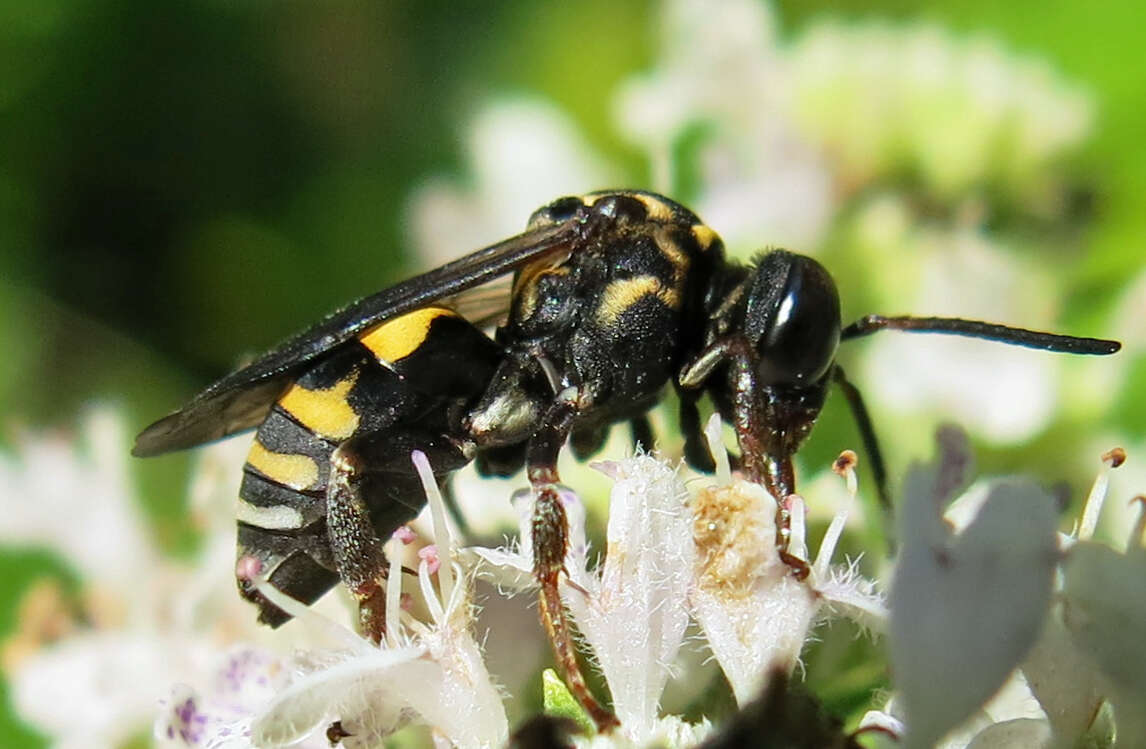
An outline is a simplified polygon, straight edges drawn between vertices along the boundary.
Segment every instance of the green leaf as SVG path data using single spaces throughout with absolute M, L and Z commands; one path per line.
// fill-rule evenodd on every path
M 571 693 L 565 684 L 553 669 L 546 669 L 543 673 L 543 693 L 545 713 L 551 716 L 573 720 L 586 735 L 593 735 L 597 732 L 594 723 Z

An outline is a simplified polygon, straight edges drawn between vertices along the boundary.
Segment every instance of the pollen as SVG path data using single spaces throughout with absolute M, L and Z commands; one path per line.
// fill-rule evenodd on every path
M 739 481 L 728 485 L 709 487 L 698 492 L 692 502 L 693 520 L 693 539 L 697 549 L 698 581 L 701 587 L 723 598 L 750 596 L 757 580 L 775 570 L 784 575 L 784 566 L 775 550 L 775 503 L 761 487 Z

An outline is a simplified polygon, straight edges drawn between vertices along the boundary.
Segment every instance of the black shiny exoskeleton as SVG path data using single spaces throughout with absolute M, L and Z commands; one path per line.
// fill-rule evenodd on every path
M 273 587 L 309 605 L 342 579 L 361 601 L 364 629 L 381 630 L 385 599 L 376 571 L 386 563 L 380 546 L 398 527 L 414 519 L 426 503 L 422 486 L 410 463 L 413 449 L 425 453 L 436 475 L 442 478 L 473 460 L 473 445 L 460 436 L 463 414 L 484 391 L 501 359 L 500 348 L 468 321 L 446 309 L 427 307 L 375 326 L 317 358 L 278 397 L 259 426 L 246 463 L 238 501 L 238 580 L 242 594 L 260 607 L 260 620 L 276 627 L 290 618 L 253 588 L 253 575 L 264 576 Z
M 680 396 L 686 459 L 702 470 L 712 466 L 701 437 L 697 399 L 706 392 L 737 434 L 741 469 L 781 502 L 796 489 L 791 459 L 817 419 L 831 382 L 841 385 L 868 448 L 881 495 L 886 497 L 885 471 L 863 402 L 834 359 L 839 342 L 883 329 L 951 333 L 1070 353 L 1109 354 L 1119 349 L 1117 342 L 1055 335 L 951 318 L 870 317 L 842 328 L 836 286 L 823 266 L 810 258 L 774 249 L 747 266 L 726 261 L 719 237 L 687 209 L 661 196 L 639 191 L 610 191 L 556 200 L 535 213 L 524 233 L 352 304 L 249 365 L 213 384 L 181 410 L 149 426 L 137 439 L 135 454 L 150 455 L 191 446 L 261 424 L 248 464 L 240 515 L 240 562 L 270 573 L 272 582 L 310 600 L 341 578 L 359 599 L 365 628 L 376 640 L 381 634 L 385 567 L 379 545 L 425 503 L 408 458 L 414 448 L 428 452 L 440 476 L 474 458 L 486 473 L 510 473 L 525 465 L 535 498 L 532 534 L 542 619 L 570 687 L 602 729 L 615 724 L 613 715 L 594 700 L 582 678 L 558 591 L 567 545 L 567 521 L 556 490 L 558 453 L 568 439 L 579 457 L 597 450 L 613 423 L 630 421 L 637 441 L 651 447 L 652 437 L 645 415 L 672 382 Z M 501 303 L 468 316 L 499 323 L 492 341 L 447 308 L 465 309 L 468 291 L 512 271 L 514 285 Z M 457 375 L 450 385 L 439 382 L 443 373 Z M 277 621 L 266 603 L 263 618 Z

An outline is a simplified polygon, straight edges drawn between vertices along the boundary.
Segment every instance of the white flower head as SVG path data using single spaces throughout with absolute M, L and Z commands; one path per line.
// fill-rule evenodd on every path
M 130 591 L 141 569 L 152 568 L 159 556 L 148 534 L 127 474 L 125 428 L 118 414 L 110 408 L 93 408 L 82 418 L 79 438 L 73 441 L 61 435 L 19 435 L 15 455 L 0 454 L 0 510 L 6 520 L 0 526 L 0 543 L 41 546 L 53 550 L 92 582 L 124 594 Z
M 211 690 L 201 695 L 179 686 L 156 722 L 155 736 L 183 746 L 221 747 L 323 745 L 326 735 L 340 739 L 345 747 L 375 747 L 397 730 L 411 723 L 429 725 L 437 737 L 457 747 L 503 746 L 508 737 L 508 726 L 500 694 L 486 670 L 479 647 L 472 634 L 471 573 L 458 562 L 456 550 L 444 520 L 445 509 L 425 456 L 416 451 L 413 458 L 430 502 L 436 544 L 420 556 L 416 580 L 431 621 L 421 622 L 404 610 L 401 597 L 402 568 L 394 548 L 402 539 L 392 540 L 387 590 L 387 637 L 379 647 L 260 581 L 256 587 L 277 606 L 342 643 L 341 649 L 300 651 L 290 661 L 293 669 L 276 660 L 273 684 L 267 674 L 256 674 L 256 685 L 269 688 L 242 691 L 244 699 L 235 698 L 233 680 L 216 680 Z
M 776 523 L 777 503 L 762 487 L 729 477 L 727 457 L 721 444 L 719 420 L 715 415 L 705 429 L 722 483 L 699 491 L 693 500 L 693 536 L 698 549 L 696 572 L 690 598 L 695 615 L 741 706 L 758 695 L 770 670 L 790 672 L 817 621 L 830 614 L 843 613 L 868 626 L 879 627 L 885 615 L 881 598 L 873 593 L 873 584 L 861 578 L 851 565 L 842 570 L 830 568 L 830 560 L 847 515 L 845 510 L 834 519 L 804 580 L 800 580 L 779 553 Z M 789 548 L 794 555 L 806 555 L 803 525 L 803 501 L 793 494 L 787 508 L 793 520 Z
M 994 501 L 1015 501 L 990 488 L 969 490 L 944 516 L 958 530 L 956 559 L 950 545 L 932 543 L 932 550 L 948 558 L 948 576 L 966 577 L 975 546 L 994 569 L 1011 568 L 1011 574 L 980 576 L 975 594 L 960 593 L 956 582 L 939 580 L 937 595 L 957 605 L 944 604 L 936 619 L 947 617 L 947 646 L 964 665 L 952 670 L 942 654 L 913 654 L 924 662 L 899 681 L 904 694 L 894 697 L 882 711 L 870 711 L 860 723 L 899 737 L 908 746 L 929 745 L 942 733 L 946 734 L 935 745 L 943 749 L 1139 745 L 1146 741 L 1140 707 L 1146 699 L 1146 660 L 1138 635 L 1146 626 L 1140 570 L 1134 567 L 1141 554 L 1146 512 L 1132 530 L 1125 555 L 1091 541 L 1105 498 L 1110 470 L 1125 460 L 1125 452 L 1117 448 L 1103 454 L 1103 465 L 1072 534 L 1058 534 L 1059 559 L 1055 597 L 1037 640 L 1017 668 L 1002 683 L 997 679 L 1030 643 L 1029 626 L 1043 615 L 1041 599 L 1030 591 L 1045 584 L 1045 564 L 1020 553 L 1031 544 L 1011 537 L 985 545 L 983 523 L 997 523 L 1003 515 L 989 507 Z M 958 487 L 957 475 L 966 472 L 963 445 L 949 440 L 929 487 Z M 1044 530 L 1019 532 L 1046 540 L 1044 513 L 1019 500 L 1019 514 Z M 895 641 L 901 632 L 903 613 L 895 607 L 901 594 L 893 587 L 892 649 L 903 651 L 914 645 Z M 921 685 L 921 675 L 945 668 L 940 684 Z M 907 618 L 915 629 L 936 631 L 934 624 L 918 617 Z M 971 697 L 988 693 L 1001 683 L 994 695 L 978 708 Z M 997 529 L 1009 534 L 1024 523 L 1012 522 Z M 936 605 L 934 599 L 909 604 L 918 609 Z M 1007 607 L 990 601 L 1007 593 Z M 1028 580 L 1015 586 L 1025 564 Z M 960 635 L 974 630 L 993 636 Z M 926 496 L 930 505 L 935 497 L 925 492 L 912 497 Z M 1114 714 L 1100 708 L 1109 700 Z M 979 534 L 978 542 L 964 537 Z
M 565 559 L 568 576 L 561 579 L 561 594 L 608 682 L 622 734 L 640 745 L 664 734 L 666 727 L 658 720 L 657 707 L 688 623 L 687 596 L 691 576 L 693 550 L 689 533 L 690 523 L 686 504 L 687 492 L 673 468 L 652 455 L 640 455 L 620 461 L 595 464 L 597 468 L 616 481 L 611 495 L 605 562 L 596 570 L 589 569 L 584 506 L 576 495 L 563 488 L 560 493 L 569 522 L 569 548 Z M 514 496 L 520 519 L 519 543 L 503 549 L 472 548 L 466 551 L 483 561 L 480 574 L 510 591 L 534 589 L 531 523 L 533 504 L 532 492 L 525 491 Z
M 1055 157 L 1076 146 L 1090 130 L 1093 106 L 1086 95 L 1054 74 L 1045 63 L 1008 54 L 998 41 L 980 36 L 960 38 L 933 24 L 896 25 L 879 21 L 856 24 L 832 20 L 812 24 L 789 50 L 794 115 L 803 132 L 820 141 L 849 185 L 867 182 L 906 167 L 915 170 L 926 188 L 950 200 L 989 180 L 1036 200 L 1035 185 L 1043 181 Z
M 660 716 L 658 704 L 682 643 L 690 616 L 697 621 L 742 706 L 758 696 L 770 669 L 790 671 L 816 623 L 830 615 L 845 614 L 867 625 L 879 626 L 885 616 L 881 599 L 851 566 L 834 570 L 829 562 L 847 513 L 837 518 L 804 580 L 798 580 L 779 553 L 776 532 L 776 503 L 761 487 L 731 479 L 726 453 L 719 447 L 718 459 L 722 464 L 718 484 L 692 493 L 682 484 L 675 468 L 656 456 L 643 454 L 597 466 L 616 481 L 611 492 L 605 560 L 595 570 L 588 567 L 581 503 L 569 491 L 562 494 L 572 520 L 562 593 L 595 662 L 606 677 L 624 739 L 640 745 L 658 741 L 678 745 L 672 738 L 696 740 L 710 728 L 705 724 L 685 728 L 672 716 Z M 514 590 L 532 588 L 529 536 L 530 494 L 518 496 L 524 542 L 518 548 L 466 550 L 483 561 L 480 574 Z M 796 522 L 792 548 L 804 548 L 803 526 Z M 708 429 L 720 433 L 719 417 L 714 417 Z M 802 506 L 794 505 L 793 513 L 802 518 Z
M 750 0 L 674 0 L 665 5 L 661 56 L 653 70 L 626 81 L 615 97 L 619 131 L 649 152 L 655 190 L 676 191 L 674 149 L 691 130 L 700 134 L 694 166 L 700 177 L 697 196 L 686 196 L 692 205 L 721 235 L 733 252 L 758 250 L 761 236 L 785 246 L 813 247 L 827 228 L 833 200 L 831 178 L 823 160 L 797 131 L 788 113 L 791 77 L 784 50 L 778 42 L 777 23 L 770 6 Z
M 3 542 L 40 545 L 53 550 L 74 568 L 80 591 L 79 613 L 52 603 L 51 585 L 33 588 L 16 635 L 5 645 L 6 667 L 15 711 L 59 746 L 119 745 L 152 723 L 156 698 L 176 682 L 195 682 L 209 678 L 223 636 L 257 636 L 253 611 L 235 595 L 231 575 L 234 532 L 228 502 L 225 558 L 218 556 L 218 536 L 208 537 L 203 554 L 189 561 L 164 558 L 146 532 L 146 524 L 128 477 L 125 431 L 120 415 L 111 409 L 93 409 L 84 420 L 79 447 L 57 435 L 23 437 L 16 455 L 0 457 L 0 504 L 6 513 Z M 205 500 L 219 495 L 219 476 L 227 475 L 227 486 L 238 476 L 241 457 L 214 446 L 203 453 L 197 492 Z
M 153 732 L 157 744 L 166 747 L 190 747 L 206 749 L 245 749 L 253 746 L 250 737 L 250 715 L 289 684 L 291 676 L 285 660 L 264 651 L 242 647 L 227 654 L 213 674 L 207 689 L 202 693 L 187 685 L 176 685 L 167 698 L 161 701 Z
M 435 265 L 454 258 L 482 244 L 493 242 L 522 231 L 529 215 L 539 207 L 539 200 L 549 200 L 562 195 L 585 193 L 618 182 L 617 172 L 593 149 L 567 116 L 545 100 L 516 98 L 497 100 L 478 111 L 467 129 L 466 155 L 472 176 L 465 187 L 450 179 L 437 177 L 427 181 L 412 198 L 409 211 L 414 243 L 421 257 Z
M 1020 444 L 1038 434 L 1056 416 L 1060 375 L 1070 357 L 1041 356 L 1024 349 L 960 337 L 931 335 L 889 335 L 875 338 L 862 350 L 864 379 L 872 385 L 866 390 L 873 402 L 885 404 L 904 414 L 938 413 L 995 442 Z M 909 239 L 877 253 L 875 262 L 888 273 L 879 274 L 888 279 L 882 297 L 936 315 L 959 316 L 1052 328 L 1055 316 L 1053 282 L 1045 264 L 1018 259 L 1006 245 L 975 227 L 941 228 L 914 228 Z M 911 253 L 910 272 L 905 272 L 904 255 Z

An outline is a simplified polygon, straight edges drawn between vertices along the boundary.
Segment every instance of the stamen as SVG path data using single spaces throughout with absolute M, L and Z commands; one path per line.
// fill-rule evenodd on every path
M 468 586 L 461 584 L 457 584 L 454 588 L 449 599 L 445 601 L 445 614 L 447 619 L 461 606 L 462 598 L 468 591 Z M 464 573 L 459 565 L 452 565 L 454 574 L 460 581 Z
M 418 578 L 422 593 L 424 599 L 431 616 L 435 623 L 441 625 L 445 625 L 445 614 L 440 601 L 430 579 L 429 564 L 424 558 L 419 564 L 418 573 Z
M 385 612 L 385 621 L 388 644 L 392 647 L 399 647 L 398 641 L 400 629 L 400 618 L 402 591 L 402 570 L 396 554 L 387 554 L 389 565 L 386 587 Z
M 263 572 L 263 563 L 257 557 L 248 554 L 242 556 L 237 560 L 235 574 L 237 579 L 241 581 L 253 581 L 258 579 Z
M 858 463 L 858 458 L 855 452 L 849 449 L 843 451 L 832 465 L 832 471 L 845 479 L 847 489 L 849 494 L 854 499 L 857 493 L 857 481 L 855 469 Z
M 404 545 L 410 545 L 417 537 L 414 531 L 407 525 L 401 525 L 391 536 L 396 539 Z
M 1102 455 L 1103 466 L 1097 476 L 1085 503 L 1080 523 L 1073 535 L 1080 540 L 1089 540 L 1094 534 L 1108 490 L 1110 470 L 1119 466 L 1126 460 L 1126 452 L 1121 447 L 1116 447 Z
M 1102 455 L 1102 460 L 1110 462 L 1110 468 L 1119 468 L 1125 461 L 1127 456 L 1125 450 L 1120 447 L 1115 447 Z
M 445 505 L 428 460 L 422 451 L 414 450 L 410 455 L 423 486 L 430 507 L 434 539 L 439 549 L 444 549 L 446 558 L 452 558 L 453 544 L 446 521 L 446 512 Z M 442 598 L 447 600 L 451 597 L 454 585 L 451 564 L 444 564 L 439 571 L 439 580 Z
M 296 619 L 306 622 L 334 639 L 341 641 L 355 651 L 368 653 L 377 651 L 373 645 L 349 629 L 319 614 L 312 609 L 274 587 L 265 579 L 253 580 L 253 586 L 264 598 Z
M 834 551 L 842 534 L 851 510 L 857 501 L 858 485 L 855 469 L 858 459 L 854 451 L 844 450 L 833 464 L 832 470 L 844 478 L 849 497 L 848 505 L 834 516 L 824 535 L 813 566 L 813 574 L 816 579 L 822 579 L 827 575 Z
M 439 555 L 437 546 L 433 544 L 420 548 L 417 553 L 419 559 L 427 562 L 429 575 L 432 575 L 438 572 L 441 566 L 441 559 Z
M 722 423 L 719 414 L 715 413 L 709 419 L 704 429 L 704 434 L 716 466 L 716 474 L 718 482 L 722 485 L 731 484 L 731 470 L 727 452 L 723 444 Z
M 806 539 L 806 520 L 805 505 L 801 497 L 797 494 L 791 494 L 787 498 L 785 503 L 789 517 L 789 534 L 788 550 L 792 555 L 806 562 L 808 555 Z

